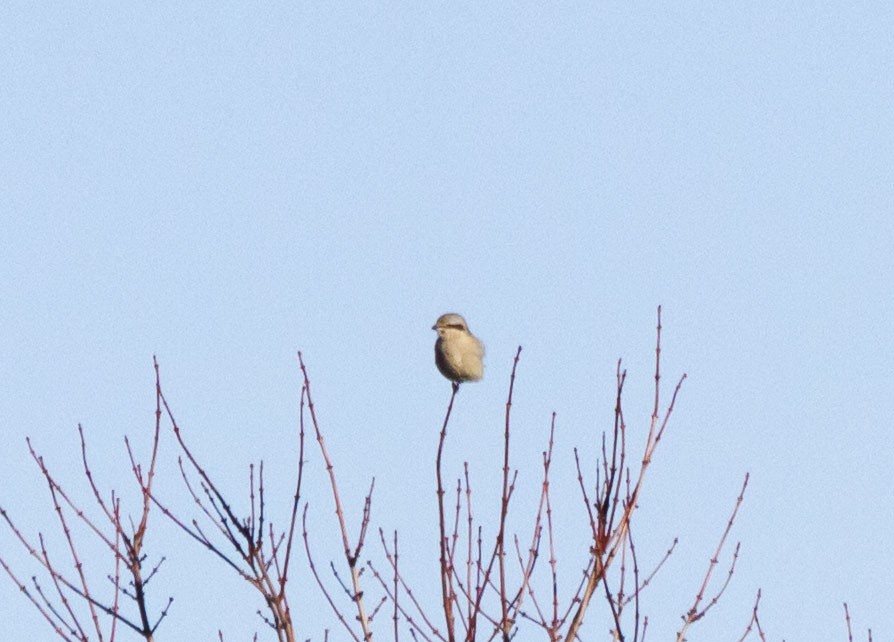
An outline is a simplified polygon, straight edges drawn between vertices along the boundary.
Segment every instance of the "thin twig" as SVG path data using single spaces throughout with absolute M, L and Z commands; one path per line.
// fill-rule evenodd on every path
M 319 426 L 312 398 L 310 382 L 300 350 L 298 356 L 300 368 L 303 376 L 307 399 L 307 405 L 318 444 L 322 453 L 329 478 L 342 538 L 345 557 L 351 573 L 353 592 L 352 598 L 357 608 L 358 618 L 363 634 L 363 639 L 368 642 L 373 637 L 363 599 L 363 592 L 360 586 L 359 568 L 357 562 L 362 547 L 369 518 L 373 485 L 365 499 L 360 533 L 355 550 L 352 552 L 346 524 L 332 462 L 325 445 L 325 441 Z
M 454 618 L 453 607 L 456 598 L 452 588 L 453 569 L 448 565 L 446 524 L 444 506 L 444 496 L 445 492 L 442 479 L 442 455 L 447 433 L 447 428 L 453 405 L 459 386 L 454 384 L 441 430 L 436 460 L 437 494 L 439 514 L 439 540 L 440 562 L 440 574 L 442 594 L 442 606 L 445 618 L 448 642 L 455 642 Z
M 740 545 L 737 544 L 733 554 L 731 564 L 724 582 L 718 591 L 705 607 L 700 609 L 699 606 L 704 597 L 712 572 L 719 562 L 719 557 L 733 524 L 738 511 L 743 501 L 750 475 L 746 473 L 741 490 L 737 498 L 736 502 L 714 554 L 711 559 L 700 588 L 692 606 L 684 617 L 684 623 L 676 638 L 677 642 L 682 642 L 686 639 L 685 635 L 690 625 L 704 617 L 707 612 L 717 603 L 728 585 L 733 575 Z

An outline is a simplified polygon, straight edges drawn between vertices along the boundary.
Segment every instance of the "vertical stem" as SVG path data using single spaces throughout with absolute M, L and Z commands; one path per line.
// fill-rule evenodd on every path
M 505 566 L 505 525 L 508 513 L 509 495 L 509 460 L 510 422 L 512 399 L 517 366 L 522 348 L 519 345 L 515 358 L 511 374 L 509 390 L 506 404 L 504 428 L 504 450 L 500 524 L 497 542 L 497 550 L 499 569 L 500 592 L 502 612 L 501 625 L 502 639 L 506 642 L 510 640 L 511 623 L 508 612 L 508 601 L 506 591 Z
M 439 443 L 436 460 L 437 492 L 439 516 L 439 535 L 440 565 L 443 607 L 447 632 L 448 642 L 455 642 L 455 637 L 453 613 L 453 607 L 454 597 L 451 584 L 452 570 L 447 558 L 447 539 L 443 498 L 444 498 L 444 489 L 442 479 L 442 455 L 447 431 L 447 427 L 455 398 L 459 388 L 458 384 L 454 384 L 452 393 L 440 434 Z

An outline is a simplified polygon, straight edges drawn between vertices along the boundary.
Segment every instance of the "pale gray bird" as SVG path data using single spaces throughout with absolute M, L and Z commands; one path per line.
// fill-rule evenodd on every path
M 440 316 L 432 329 L 436 331 L 438 335 L 435 345 L 435 363 L 442 375 L 452 382 L 455 389 L 460 382 L 481 380 L 483 373 L 484 346 L 470 331 L 466 322 L 461 315 L 454 313 L 448 313 Z

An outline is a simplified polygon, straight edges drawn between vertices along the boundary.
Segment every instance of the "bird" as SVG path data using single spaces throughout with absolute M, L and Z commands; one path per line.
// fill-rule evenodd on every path
M 483 369 L 484 345 L 471 333 L 465 320 L 462 316 L 456 313 L 447 313 L 440 316 L 431 328 L 437 332 L 438 336 L 434 346 L 436 366 L 443 376 L 452 382 L 455 392 L 461 382 L 480 380 L 483 376 Z

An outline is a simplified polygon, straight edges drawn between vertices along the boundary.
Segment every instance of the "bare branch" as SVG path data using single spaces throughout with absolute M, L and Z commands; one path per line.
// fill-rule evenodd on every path
M 444 507 L 444 496 L 445 492 L 442 479 L 442 455 L 447 432 L 447 428 L 454 401 L 460 386 L 454 384 L 441 430 L 436 460 L 437 494 L 439 513 L 439 533 L 440 571 L 442 594 L 442 606 L 445 618 L 448 642 L 455 642 L 454 620 L 453 607 L 456 598 L 452 586 L 453 569 L 448 562 L 446 525 Z
M 759 636 L 762 642 L 766 642 L 766 638 L 760 624 L 758 616 L 758 609 L 761 597 L 761 591 L 758 590 L 752 612 L 751 618 L 743 634 L 739 639 L 738 642 L 744 642 L 744 641 L 752 631 L 753 627 L 756 627 Z
M 707 605 L 700 609 L 699 606 L 704 597 L 712 573 L 719 561 L 719 557 L 733 524 L 738 511 L 743 501 L 750 475 L 746 473 L 741 490 L 738 496 L 734 507 L 714 554 L 711 559 L 700 588 L 692 606 L 684 617 L 684 623 L 676 638 L 678 642 L 682 642 L 686 639 L 685 634 L 690 625 L 702 618 L 719 600 L 729 583 L 733 575 L 740 545 L 736 545 L 728 572 L 725 580 L 721 587 Z
M 363 600 L 363 592 L 360 586 L 360 571 L 362 567 L 358 567 L 357 561 L 362 547 L 368 523 L 374 480 L 366 497 L 361 524 L 361 530 L 356 549 L 352 552 L 341 502 L 333 465 L 325 445 L 324 439 L 316 416 L 310 388 L 310 382 L 300 350 L 298 358 L 304 381 L 304 387 L 306 391 L 307 405 L 318 444 L 322 453 L 329 478 L 339 524 L 342 536 L 345 557 L 351 573 L 353 592 L 352 598 L 357 608 L 357 617 L 363 632 L 363 640 L 368 641 L 373 637 Z

